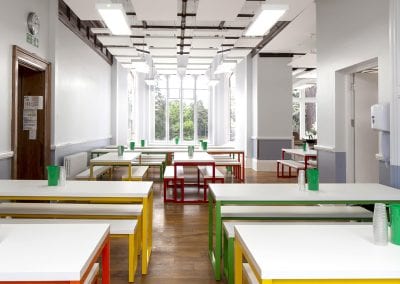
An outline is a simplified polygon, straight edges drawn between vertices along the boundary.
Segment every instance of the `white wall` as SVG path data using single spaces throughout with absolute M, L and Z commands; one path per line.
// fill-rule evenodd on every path
M 0 44 L 0 59 L 1 57 L 0 72 L 1 83 L 0 86 L 0 153 L 11 151 L 11 116 L 12 94 L 12 45 L 17 45 L 50 61 L 49 56 L 49 0 L 15 0 L 11 1 L 2 1 L 0 12 L 0 33 L 1 37 Z M 26 33 L 28 32 L 26 24 L 28 13 L 33 11 L 36 12 L 41 20 L 40 31 L 38 36 L 39 40 L 39 48 L 34 47 L 26 42 Z
M 80 143 L 90 141 L 105 139 L 111 137 L 111 66 L 58 20 L 57 24 L 56 43 L 55 88 L 55 124 L 54 143 L 59 146 L 71 143 Z
M 127 144 L 128 136 L 127 129 L 128 131 L 128 82 L 127 77 L 129 71 L 121 66 L 122 65 L 115 60 L 112 69 L 112 91 L 113 95 L 111 99 L 111 123 L 112 143 L 118 145 L 123 144 Z
M 291 139 L 292 135 L 292 82 L 291 69 L 288 65 L 291 60 L 289 57 L 259 57 L 257 56 L 253 58 L 254 69 L 253 80 L 255 81 L 253 91 L 253 107 L 255 114 L 254 130 L 255 130 L 254 136 L 260 139 L 268 138 L 281 139 Z
M 318 75 L 318 92 L 317 99 L 318 107 L 317 111 L 318 121 L 318 144 L 334 148 L 335 152 L 344 152 L 346 147 L 345 130 L 345 102 L 342 84 L 339 80 L 342 76 L 339 71 L 362 62 L 370 60 L 377 57 L 379 65 L 379 102 L 390 102 L 389 49 L 388 27 L 389 11 L 389 0 L 316 0 L 317 8 L 317 45 L 318 55 L 317 59 Z

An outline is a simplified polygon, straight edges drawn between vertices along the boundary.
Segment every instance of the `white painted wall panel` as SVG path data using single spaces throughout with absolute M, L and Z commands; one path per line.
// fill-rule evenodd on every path
M 80 141 L 103 139 L 110 136 L 111 132 L 110 112 L 111 108 L 111 66 L 69 30 L 60 22 L 58 22 L 56 41 L 55 100 L 55 145 Z
M 390 102 L 390 81 L 388 36 L 389 0 L 378 1 L 374 0 L 317 0 L 317 45 L 318 55 L 317 59 L 318 73 L 318 93 L 317 97 L 318 107 L 317 113 L 319 126 L 318 133 L 318 144 L 328 146 L 335 146 L 336 151 L 345 151 L 345 128 L 343 124 L 344 110 L 341 104 L 343 95 L 337 92 L 335 80 L 337 71 L 377 57 L 379 62 L 379 102 Z
M 50 61 L 49 57 L 49 0 L 14 0 L 12 1 L 2 1 L 0 12 L 0 32 L 1 36 L 0 45 L 0 76 L 1 80 L 0 89 L 0 153 L 9 151 L 11 148 L 11 116 L 12 94 L 12 45 L 17 45 L 31 52 L 35 53 L 41 57 Z M 41 26 L 39 36 L 39 48 L 34 47 L 26 42 L 26 36 L 27 30 L 26 21 L 28 13 L 33 11 L 37 13 L 41 22 Z

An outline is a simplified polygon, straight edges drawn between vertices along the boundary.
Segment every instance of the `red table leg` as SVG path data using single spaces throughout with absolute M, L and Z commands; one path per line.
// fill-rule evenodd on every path
M 102 251 L 102 284 L 110 284 L 110 241 L 108 237 Z

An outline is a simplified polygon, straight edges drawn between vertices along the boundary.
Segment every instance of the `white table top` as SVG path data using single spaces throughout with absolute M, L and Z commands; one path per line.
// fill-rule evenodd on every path
M 212 156 L 205 152 L 194 152 L 193 157 L 189 157 L 187 151 L 185 152 L 179 152 L 174 154 L 174 162 L 180 162 L 178 163 L 185 162 L 195 162 L 193 163 L 200 162 L 211 162 L 209 163 L 215 162 L 214 158 Z
M 77 197 L 96 198 L 103 197 L 142 198 L 147 197 L 151 191 L 153 182 L 135 182 L 131 181 L 127 182 L 119 181 L 67 181 L 65 186 L 47 186 L 47 180 L 0 180 L 0 200 L 11 196 L 16 197 Z
M 70 280 L 77 281 L 81 279 L 101 245 L 109 233 L 109 224 L 20 224 L 12 225 L 8 224 L 0 225 L 0 281 L 51 281 Z
M 317 156 L 317 151 L 315 150 L 311 150 L 303 151 L 303 149 L 283 149 L 281 150 L 286 152 L 284 153 L 290 154 L 294 154 L 300 156 Z
M 319 191 L 298 191 L 298 184 L 209 184 L 211 192 L 216 201 L 256 201 L 279 202 L 294 202 L 327 203 L 333 202 L 346 203 L 351 203 L 357 201 L 369 203 L 372 201 L 382 202 L 391 201 L 400 201 L 400 190 L 379 184 L 367 183 L 346 184 L 342 183 L 333 184 L 322 184 L 319 185 Z
M 118 153 L 113 151 L 92 159 L 91 158 L 90 163 L 118 163 L 125 162 L 129 163 L 135 159 L 140 156 L 141 152 L 124 152 L 122 156 L 118 156 Z
M 253 225 L 235 226 L 235 237 L 239 239 L 244 246 L 244 251 L 248 253 L 255 266 L 256 270 L 262 279 L 371 279 L 400 278 L 400 246 L 394 245 L 390 243 L 386 246 L 378 246 L 373 244 L 373 230 L 372 225 L 315 225 Z

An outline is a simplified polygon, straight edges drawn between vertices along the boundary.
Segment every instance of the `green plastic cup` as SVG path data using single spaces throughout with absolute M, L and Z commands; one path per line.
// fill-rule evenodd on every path
M 302 146 L 303 147 L 303 151 L 306 151 L 307 149 L 307 144 L 305 141 Z
M 318 169 L 307 169 L 307 173 L 308 189 L 314 191 L 318 191 L 319 189 L 319 173 Z
M 130 143 L 130 150 L 132 150 L 132 152 L 135 148 L 135 143 L 136 142 L 132 141 Z
M 124 150 L 124 146 L 123 145 L 119 145 L 118 148 L 118 156 L 123 156 Z
M 48 179 L 48 186 L 57 186 L 58 184 L 59 179 L 60 175 L 60 167 L 58 166 L 53 165 L 49 165 L 48 167 L 47 165 Z
M 143 138 L 141 141 L 141 147 L 144 147 L 145 145 L 145 140 Z
M 179 144 L 179 137 L 175 137 L 174 140 L 176 145 Z
M 202 141 L 202 149 L 206 151 L 208 147 L 208 145 L 207 141 Z
M 393 204 L 389 206 L 390 210 L 391 236 L 391 241 L 393 244 L 400 245 L 400 204 Z
M 194 146 L 188 146 L 188 155 L 191 159 L 193 157 L 194 151 Z

